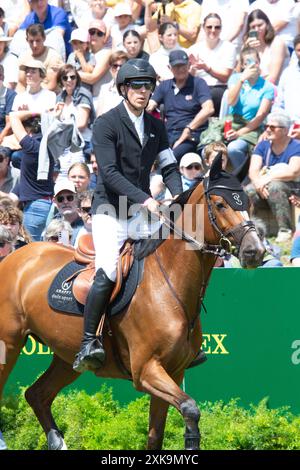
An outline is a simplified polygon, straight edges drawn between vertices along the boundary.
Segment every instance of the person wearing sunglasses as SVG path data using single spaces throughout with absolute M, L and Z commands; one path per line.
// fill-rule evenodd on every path
M 55 184 L 54 188 L 54 192 L 53 203 L 57 210 L 57 212 L 52 220 L 63 220 L 69 222 L 72 228 L 73 232 L 72 231 L 71 245 L 74 245 L 76 239 L 79 231 L 83 226 L 83 221 L 79 214 L 78 209 L 78 202 L 77 195 L 74 183 L 66 178 L 62 178 Z
M 203 38 L 188 49 L 189 60 L 191 64 L 190 73 L 205 80 L 209 87 L 211 92 L 215 110 L 214 116 L 219 116 L 220 108 L 223 95 L 227 87 L 227 82 L 235 66 L 237 57 L 235 48 L 231 42 L 221 40 L 220 36 L 222 28 L 222 22 L 220 16 L 215 13 L 210 13 L 204 18 L 203 25 Z
M 184 191 L 189 189 L 196 185 L 200 180 L 201 176 L 204 174 L 204 170 L 200 156 L 195 153 L 191 152 L 184 155 L 181 159 L 179 164 L 182 182 L 183 188 Z
M 123 51 L 116 51 L 111 54 L 109 61 L 110 69 L 112 80 L 108 83 L 102 85 L 99 96 L 96 113 L 98 116 L 108 111 L 118 105 L 123 99 L 119 94 L 116 85 L 116 79 L 118 72 L 121 67 L 128 59 L 127 54 Z
M 76 238 L 74 245 L 75 249 L 78 245 L 78 242 L 81 236 L 87 234 L 92 234 L 92 217 L 91 210 L 92 200 L 94 192 L 92 190 L 88 190 L 82 192 L 77 195 L 78 207 L 78 212 L 82 220 L 84 225 L 79 231 Z
M 288 116 L 284 111 L 275 111 L 269 114 L 266 121 L 265 134 L 266 139 L 261 141 L 255 148 L 251 157 L 249 172 L 251 183 L 245 189 L 250 196 L 254 208 L 254 212 L 259 210 L 260 207 L 266 207 L 271 211 L 277 223 L 278 230 L 276 242 L 284 242 L 290 240 L 292 235 L 292 226 L 291 203 L 294 204 L 296 196 L 292 196 L 300 190 L 300 145 L 299 141 L 290 137 L 289 132 L 292 122 Z
M 88 30 L 90 41 L 90 48 L 95 60 L 95 65 L 92 71 L 88 72 L 80 69 L 79 73 L 82 83 L 92 86 L 92 93 L 95 109 L 97 104 L 102 85 L 111 81 L 111 76 L 109 68 L 109 59 L 112 51 L 110 47 L 106 44 L 107 36 L 106 37 L 107 29 L 103 20 L 94 20 L 90 22 Z
M 71 246 L 73 230 L 71 224 L 67 220 L 63 219 L 53 219 L 49 224 L 46 229 L 43 236 L 43 240 L 54 243 L 63 244 L 67 246 Z
M 161 224 L 159 217 L 159 202 L 151 197 L 150 188 L 150 175 L 154 160 L 158 160 L 164 182 L 173 196 L 182 192 L 182 183 L 173 152 L 169 147 L 167 135 L 163 122 L 145 112 L 156 83 L 156 72 L 148 62 L 141 59 L 131 59 L 120 67 L 116 80 L 117 89 L 124 100 L 116 107 L 96 119 L 93 129 L 93 146 L 98 166 L 98 177 L 92 205 L 92 231 L 96 256 L 95 261 L 96 275 L 87 299 L 84 312 L 84 333 L 80 350 L 72 367 L 78 372 L 100 367 L 105 358 L 102 339 L 95 336 L 98 324 L 108 302 L 116 280 L 116 270 L 120 248 L 128 237 L 137 239 L 149 237 L 158 230 Z M 149 224 L 148 217 L 148 210 L 153 215 Z

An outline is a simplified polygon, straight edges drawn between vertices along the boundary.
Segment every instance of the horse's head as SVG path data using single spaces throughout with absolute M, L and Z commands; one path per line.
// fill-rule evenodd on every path
M 248 211 L 249 205 L 249 200 L 242 188 L 240 183 L 245 177 L 248 170 L 248 166 L 244 165 L 233 174 L 230 174 L 222 170 L 222 156 L 220 152 L 214 160 L 210 170 L 209 176 L 205 177 L 203 182 L 207 206 L 208 217 L 213 229 L 215 236 L 220 243 L 229 246 L 229 241 L 235 245 L 237 249 L 240 262 L 243 268 L 251 268 L 259 266 L 262 261 L 265 249 L 257 233 L 255 226 L 249 219 Z

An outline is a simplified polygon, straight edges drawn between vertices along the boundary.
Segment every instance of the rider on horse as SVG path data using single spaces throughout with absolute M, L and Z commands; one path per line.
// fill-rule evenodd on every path
M 116 280 L 116 268 L 120 249 L 128 237 L 135 239 L 146 238 L 158 230 L 160 222 L 157 216 L 149 223 L 148 218 L 149 213 L 159 215 L 159 203 L 151 197 L 149 187 L 150 172 L 154 161 L 158 160 L 164 182 L 169 189 L 173 197 L 182 192 L 181 178 L 173 152 L 169 147 L 168 139 L 163 122 L 144 112 L 156 84 L 156 73 L 152 66 L 143 59 L 131 59 L 120 67 L 116 82 L 119 94 L 125 99 L 122 103 L 97 119 L 93 128 L 93 144 L 99 170 L 98 179 L 92 206 L 92 230 L 96 256 L 95 263 L 96 275 L 87 299 L 84 312 L 84 334 L 80 350 L 75 359 L 73 369 L 78 372 L 99 368 L 104 361 L 105 355 L 101 337 L 96 336 L 97 327 L 108 303 Z

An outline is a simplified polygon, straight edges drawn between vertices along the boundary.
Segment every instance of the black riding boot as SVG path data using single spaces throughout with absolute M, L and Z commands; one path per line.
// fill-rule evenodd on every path
M 114 283 L 107 276 L 101 267 L 97 272 L 92 286 L 88 295 L 84 311 L 84 334 L 79 353 L 76 355 L 73 367 L 74 371 L 81 373 L 89 369 L 96 369 L 100 367 L 104 361 L 105 357 L 105 352 L 102 343 L 102 338 L 95 335 L 101 318 L 107 305 L 114 287 Z

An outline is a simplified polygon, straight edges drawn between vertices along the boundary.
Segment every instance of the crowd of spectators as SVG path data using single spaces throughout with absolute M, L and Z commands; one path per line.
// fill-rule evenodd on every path
M 91 232 L 90 208 L 98 170 L 91 142 L 93 124 L 96 118 L 122 101 L 116 87 L 116 77 L 121 66 L 129 59 L 141 58 L 150 62 L 157 74 L 157 86 L 146 109 L 165 121 L 170 144 L 177 160 L 184 188 L 188 189 L 208 172 L 212 160 L 220 151 L 223 156 L 223 167 L 230 170 L 250 159 L 250 171 L 243 184 L 251 200 L 253 215 L 263 205 L 272 213 L 277 224 L 276 242 L 289 241 L 293 235 L 292 207 L 300 205 L 300 4 L 295 0 L 146 0 L 0 0 L 0 233 L 1 257 L 23 244 L 41 240 L 77 245 L 80 234 Z M 154 196 L 161 200 L 167 196 L 157 168 L 153 168 L 150 187 Z M 293 247 L 293 265 L 300 265 L 300 251 Z M 294 246 L 300 246 L 300 230 L 295 235 Z

